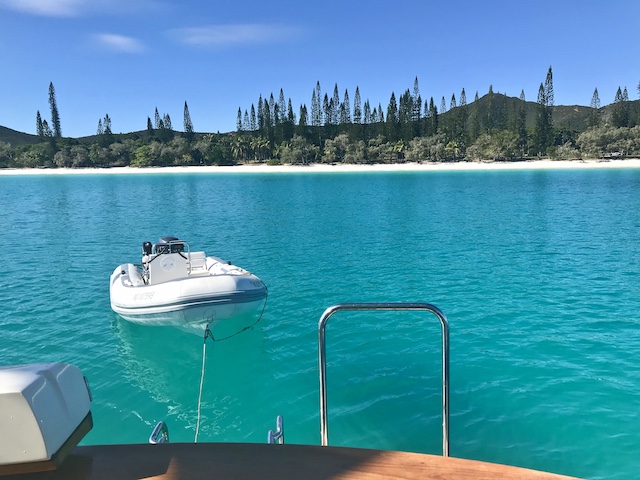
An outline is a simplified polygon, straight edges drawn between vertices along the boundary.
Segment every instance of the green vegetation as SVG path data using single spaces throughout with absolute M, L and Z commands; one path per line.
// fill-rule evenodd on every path
M 523 90 L 518 98 L 494 92 L 493 87 L 482 97 L 475 93 L 474 101 L 468 104 L 465 90 L 451 96 L 448 109 L 443 96 L 438 110 L 432 96 L 423 100 L 416 77 L 413 88 L 398 96 L 392 91 L 386 111 L 381 104 L 372 108 L 368 99 L 363 102 L 357 87 L 352 102 L 346 89 L 341 100 L 337 83 L 331 95 L 323 94 L 319 81 L 311 93 L 311 109 L 303 103 L 295 115 L 291 99 L 287 101 L 281 88 L 277 98 L 272 94 L 266 99 L 260 95 L 256 106 L 237 111 L 237 131 L 224 134 L 196 133 L 185 101 L 184 108 L 183 132 L 174 131 L 169 114 L 161 115 L 156 107 L 153 120 L 147 116 L 146 130 L 125 134 L 113 134 L 109 114 L 98 120 L 97 135 L 76 139 L 62 137 L 53 83 L 49 86 L 50 124 L 36 112 L 36 136 L 0 127 L 0 168 L 104 168 L 120 166 L 148 167 L 204 165 L 231 165 L 244 163 L 293 164 L 326 163 L 362 163 L 489 161 L 518 161 L 532 158 L 573 159 L 640 156 L 640 100 L 630 101 L 627 88 L 618 88 L 613 104 L 601 108 L 598 88 L 594 90 L 590 106 L 554 106 L 552 67 L 540 85 L 536 102 L 527 102 Z

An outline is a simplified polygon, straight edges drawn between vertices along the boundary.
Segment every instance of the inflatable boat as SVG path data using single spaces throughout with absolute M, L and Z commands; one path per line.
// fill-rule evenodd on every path
M 160 238 L 159 243 L 143 242 L 141 264 L 124 263 L 118 266 L 110 276 L 110 300 L 112 310 L 128 321 L 147 325 L 188 327 L 202 325 L 203 328 L 212 322 L 236 317 L 254 312 L 263 307 L 267 294 L 267 288 L 259 278 L 246 270 L 216 257 L 208 256 L 202 251 L 191 251 L 189 245 L 176 237 L 168 236 Z

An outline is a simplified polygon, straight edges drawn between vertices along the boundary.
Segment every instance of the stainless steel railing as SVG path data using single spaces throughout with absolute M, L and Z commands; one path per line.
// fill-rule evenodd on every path
M 268 430 L 267 444 L 284 444 L 284 431 L 283 418 L 280 414 L 276 418 L 276 430 Z
M 442 404 L 443 456 L 449 456 L 449 331 L 447 318 L 439 308 L 429 303 L 344 303 L 332 306 L 325 310 L 318 323 L 319 347 L 318 358 L 319 363 L 321 442 L 322 447 L 328 445 L 327 391 L 326 384 L 326 356 L 325 327 L 330 317 L 338 311 L 397 311 L 403 310 L 418 311 L 428 311 L 437 316 L 441 324 L 442 336 Z
M 169 433 L 167 425 L 163 421 L 159 421 L 156 426 L 152 432 L 149 438 L 149 443 L 152 444 L 169 443 Z

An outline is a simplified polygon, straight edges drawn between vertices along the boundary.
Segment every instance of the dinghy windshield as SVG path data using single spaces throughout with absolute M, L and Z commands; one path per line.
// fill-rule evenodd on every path
M 187 243 L 181 240 L 176 237 L 170 236 L 166 236 L 160 238 L 158 243 L 152 246 L 152 253 L 160 254 L 179 253 L 187 251 L 188 252 L 189 248 Z M 150 242 L 144 242 L 143 247 L 143 252 L 146 244 L 150 244 Z

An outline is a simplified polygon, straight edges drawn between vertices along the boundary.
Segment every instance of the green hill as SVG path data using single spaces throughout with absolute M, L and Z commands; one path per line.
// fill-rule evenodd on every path
M 0 127 L 0 141 L 5 142 L 10 144 L 14 147 L 19 145 L 28 144 L 33 144 L 38 143 L 42 140 L 38 136 L 17 131 L 1 126 Z
M 480 98 L 476 106 L 474 102 L 466 106 L 470 116 L 476 110 L 484 123 L 489 117 L 490 110 L 494 127 L 498 129 L 507 129 L 514 121 L 523 103 L 518 97 L 509 97 L 499 93 L 487 94 Z M 581 132 L 588 127 L 588 119 L 593 109 L 589 107 L 574 105 L 576 106 L 556 106 L 552 107 L 553 126 L 557 129 L 568 130 Z M 524 105 L 526 113 L 526 127 L 532 131 L 535 127 L 538 104 L 534 102 L 526 101 Z M 452 109 L 441 115 L 444 120 L 457 109 Z M 604 106 L 603 110 L 609 108 Z
M 27 145 L 36 144 L 42 142 L 42 139 L 36 135 L 24 133 L 0 126 L 0 142 L 4 142 L 9 143 L 13 148 L 21 145 Z M 123 140 L 129 138 L 134 139 L 147 137 L 149 133 L 145 130 L 133 132 L 123 134 L 114 134 L 113 136 L 119 140 Z M 97 143 L 100 138 L 97 134 L 89 136 L 76 138 L 72 139 L 83 144 Z
M 469 119 L 476 110 L 484 125 L 489 117 L 497 130 L 510 128 L 522 104 L 522 100 L 516 97 L 509 97 L 499 93 L 485 95 L 479 99 L 477 105 L 473 102 L 467 105 Z M 586 106 L 575 105 L 571 106 L 552 106 L 553 127 L 559 130 L 578 132 L 584 131 L 588 125 L 588 121 L 593 109 Z M 9 143 L 13 147 L 38 143 L 42 140 L 36 135 L 16 131 L 6 127 L 0 126 L 0 142 Z M 531 130 L 535 129 L 535 124 L 538 104 L 527 100 L 525 104 L 527 128 Z M 146 130 L 121 134 L 113 134 L 120 140 L 128 138 L 136 139 L 146 137 L 148 134 Z M 99 136 L 93 135 L 74 139 L 81 143 L 95 143 Z M 610 116 L 613 104 L 600 108 L 602 118 L 606 119 Z M 439 115 L 445 122 L 461 107 L 457 107 Z M 640 99 L 629 102 L 633 111 L 640 111 Z

